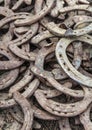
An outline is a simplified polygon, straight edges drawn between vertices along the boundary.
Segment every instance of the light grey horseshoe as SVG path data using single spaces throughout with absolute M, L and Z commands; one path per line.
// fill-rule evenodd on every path
M 58 43 L 56 47 L 56 56 L 59 63 L 63 69 L 67 74 L 69 76 L 74 80 L 81 84 L 86 85 L 84 86 L 92 87 L 92 78 L 89 77 L 84 75 L 75 69 L 68 59 L 67 55 L 66 54 L 66 50 L 69 44 L 70 46 L 71 42 L 78 41 L 86 42 L 87 43 L 91 45 L 92 45 L 92 37 L 90 36 L 83 36 L 79 38 L 66 39 L 68 38 L 62 38 Z

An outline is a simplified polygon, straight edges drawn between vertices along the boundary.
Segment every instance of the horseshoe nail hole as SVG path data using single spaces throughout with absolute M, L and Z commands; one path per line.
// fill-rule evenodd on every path
M 62 57 L 62 54 L 59 54 L 60 57 Z
M 65 125 L 63 125 L 63 128 L 65 128 Z
M 54 109 L 51 110 L 54 112 Z
M 62 48 L 62 45 L 59 46 Z
M 44 93 L 45 96 L 47 96 L 47 93 Z
M 63 64 L 66 65 L 65 61 Z
M 58 113 L 61 113 L 61 111 L 58 111 Z
M 59 105 L 56 105 L 56 107 L 59 107 Z
M 9 53 L 9 51 L 6 52 Z
M 16 111 L 13 112 L 16 114 Z
M 88 36 L 87 39 L 90 39 Z
M 70 71 L 70 68 L 67 68 L 68 71 Z
M 1 50 L 2 51 L 3 51 L 2 47 Z
M 78 94 L 76 91 L 75 94 Z
M 29 76 L 32 75 L 30 72 Z
M 71 107 L 75 107 L 75 105 L 71 105 Z
M 64 112 L 64 114 L 67 114 L 67 112 Z

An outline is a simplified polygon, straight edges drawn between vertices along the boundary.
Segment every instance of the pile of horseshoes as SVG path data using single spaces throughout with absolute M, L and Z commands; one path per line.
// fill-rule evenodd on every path
M 92 4 L 92 0 L 0 0 L 0 130 L 66 130 L 92 130 L 92 68 Z

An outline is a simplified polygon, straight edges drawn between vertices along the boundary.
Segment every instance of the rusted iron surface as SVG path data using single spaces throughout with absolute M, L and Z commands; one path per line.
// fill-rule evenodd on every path
M 92 130 L 92 124 L 91 120 L 92 114 L 92 61 L 92 4 L 91 0 L 0 0 L 0 130 L 41 130 Z

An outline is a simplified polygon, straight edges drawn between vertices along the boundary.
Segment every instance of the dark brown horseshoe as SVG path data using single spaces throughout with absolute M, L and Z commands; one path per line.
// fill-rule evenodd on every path
M 5 56 L 10 60 L 8 61 L 0 61 L 0 70 L 7 70 L 16 68 L 22 65 L 24 61 L 13 57 L 9 51 L 4 49 L 2 48 L 4 47 L 0 47 L 0 54 L 4 55 Z
M 15 92 L 15 91 L 19 91 L 23 89 L 30 81 L 31 83 L 32 77 L 33 79 L 33 75 L 30 71 L 30 68 L 28 68 L 23 78 L 18 82 L 14 85 L 12 86 L 11 87 L 9 91 L 9 94 L 11 94 Z
M 32 95 L 36 89 L 39 85 L 39 80 L 38 79 L 34 79 L 28 86 L 28 88 L 21 94 L 26 98 L 32 96 Z M 14 99 L 7 99 L 9 100 L 4 100 L 0 101 L 0 109 L 10 108 L 11 107 L 16 105 L 16 101 L 15 103 Z
M 83 99 L 84 100 L 78 101 L 80 102 L 65 104 L 56 102 L 50 99 L 47 99 L 42 91 L 38 90 L 35 92 L 35 96 L 40 105 L 46 110 L 52 114 L 59 116 L 70 117 L 78 115 L 87 109 L 87 108 L 92 101 L 91 96 L 92 96 L 91 93 L 91 89 L 89 89 L 85 87 L 83 87 L 84 91 L 85 91 L 85 95 Z
M 50 0 L 52 1 L 47 0 L 46 5 L 48 6 L 45 6 L 42 10 L 32 17 L 31 16 L 31 21 L 29 16 L 27 19 L 26 17 L 25 22 L 22 20 L 17 20 L 15 21 L 15 25 L 19 26 L 30 25 L 36 22 L 45 16 L 51 9 L 52 8 L 55 1 L 56 0 Z
M 8 87 L 14 83 L 14 82 L 17 78 L 19 73 L 19 69 L 13 69 L 15 70 L 11 70 L 7 73 L 9 74 L 5 74 L 1 75 L 0 80 L 0 90 L 6 89 Z
M 21 129 L 22 130 L 31 130 L 32 129 L 33 119 L 33 111 L 30 104 L 25 97 L 22 96 L 19 92 L 15 92 L 13 95 L 14 100 L 20 105 L 24 114 L 24 120 L 23 125 Z

